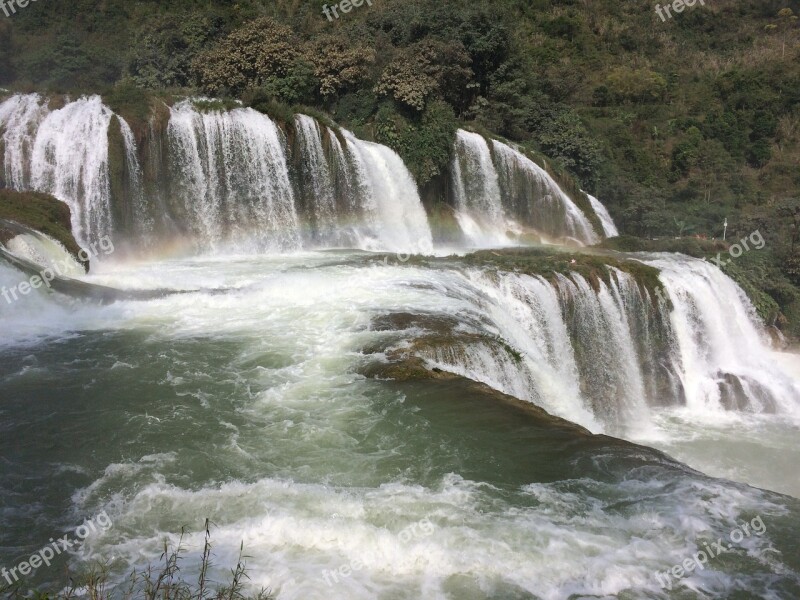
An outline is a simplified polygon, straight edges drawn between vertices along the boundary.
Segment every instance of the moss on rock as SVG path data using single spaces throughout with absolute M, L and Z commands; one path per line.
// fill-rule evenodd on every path
M 21 192 L 5 189 L 0 189 L 0 218 L 15 222 L 45 234 L 59 242 L 77 259 L 81 249 L 74 237 L 71 230 L 71 217 L 69 207 L 64 203 L 49 195 L 35 192 Z M 6 243 L 18 234 L 8 229 L 0 228 L 0 243 Z

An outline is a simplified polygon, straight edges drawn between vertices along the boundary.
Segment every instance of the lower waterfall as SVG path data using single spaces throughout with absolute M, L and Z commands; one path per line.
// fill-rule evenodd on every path
M 468 302 L 464 315 L 472 316 L 471 323 L 482 323 L 475 331 L 488 337 L 478 343 L 456 342 L 419 352 L 431 367 L 453 372 L 487 384 L 500 391 L 530 401 L 590 429 L 627 437 L 640 435 L 651 427 L 650 409 L 667 406 L 681 406 L 705 415 L 739 411 L 744 413 L 800 416 L 800 385 L 777 367 L 751 304 L 739 287 L 712 264 L 682 256 L 656 255 L 645 262 L 660 269 L 662 289 L 653 294 L 643 289 L 632 276 L 612 267 L 610 280 L 591 283 L 579 274 L 557 275 L 554 280 L 518 273 L 473 270 L 465 271 L 466 282 L 453 291 Z

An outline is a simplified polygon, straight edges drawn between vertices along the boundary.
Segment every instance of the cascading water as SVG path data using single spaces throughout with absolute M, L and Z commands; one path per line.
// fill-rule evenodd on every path
M 660 277 L 674 309 L 670 316 L 676 342 L 672 348 L 671 358 L 681 381 L 687 407 L 697 413 L 716 413 L 724 409 L 761 413 L 778 412 L 784 414 L 799 414 L 800 387 L 777 367 L 770 353 L 766 335 L 758 322 L 753 306 L 742 289 L 716 267 L 705 261 L 664 254 L 648 259 L 647 263 L 660 269 Z
M 169 118 L 163 133 L 150 123 L 143 166 L 133 129 L 119 115 L 114 120 L 122 139 L 125 181 L 112 199 L 109 163 L 109 130 L 114 114 L 95 96 L 66 103 L 62 109 L 50 110 L 46 99 L 33 94 L 13 96 L 0 105 L 0 129 L 3 135 L 5 185 L 14 189 L 44 191 L 68 203 L 72 211 L 74 232 L 80 244 L 88 245 L 105 235 L 125 237 L 131 246 L 146 247 L 183 238 L 201 252 L 224 250 L 292 251 L 304 248 L 346 247 L 403 252 L 432 252 L 432 236 L 414 179 L 398 155 L 388 148 L 359 140 L 348 131 L 339 135 L 306 115 L 298 115 L 294 123 L 297 141 L 295 150 L 287 147 L 287 136 L 270 118 L 247 107 L 226 111 L 199 111 L 192 100 L 181 101 L 168 110 Z
M 17 95 L 0 104 L 0 125 L 3 129 L 4 165 L 4 186 L 19 189 L 24 189 L 30 186 L 30 161 L 35 139 L 31 131 L 38 127 L 41 121 L 48 114 L 47 102 L 37 94 Z
M 458 130 L 450 172 L 457 219 L 467 240 L 474 246 L 501 246 L 513 243 L 514 236 L 528 229 L 532 229 L 548 238 L 571 239 L 581 244 L 592 244 L 600 241 L 587 217 L 547 172 L 519 151 L 506 144 L 493 140 L 490 145 L 484 137 L 476 133 Z
M 615 237 L 619 236 L 619 232 L 607 208 L 595 197 L 587 193 L 586 194 L 592 207 L 600 220 L 604 233 L 607 238 Z
M 399 252 L 430 253 L 433 248 L 432 234 L 419 195 L 416 184 L 399 156 L 393 151 L 385 146 L 357 139 L 352 133 L 345 131 L 346 145 L 354 165 L 358 181 L 358 193 L 362 195 L 362 209 L 366 223 L 365 233 L 368 237 L 362 243 L 366 249 L 386 249 Z
M 180 215 L 183 211 L 189 228 L 195 238 L 216 248 L 232 240 L 245 240 L 244 244 L 254 243 L 257 249 L 292 250 L 301 248 L 300 222 L 295 205 L 295 196 L 290 180 L 283 135 L 273 121 L 266 116 L 248 108 L 201 113 L 187 100 L 172 107 L 168 130 L 171 163 L 174 170 L 173 204 Z
M 598 315 L 582 332 L 617 318 L 621 300 L 633 329 L 624 276 L 614 273 L 605 300 L 577 283 L 509 273 L 497 280 L 457 259 L 394 265 L 364 261 L 363 255 L 308 253 L 301 256 L 253 256 L 223 261 L 209 257 L 121 265 L 92 278 L 121 289 L 193 289 L 192 293 L 101 306 L 56 302 L 40 289 L 0 312 L 0 395 L 4 400 L 2 501 L 4 510 L 0 564 L 12 565 L 36 552 L 55 533 L 72 533 L 83 515 L 107 514 L 114 526 L 92 532 L 66 557 L 75 571 L 109 558 L 109 583 L 124 594 L 130 570 L 161 563 L 165 540 L 183 548 L 180 567 L 196 581 L 204 546 L 204 519 L 210 519 L 214 556 L 208 578 L 221 582 L 245 549 L 251 586 L 270 589 L 277 599 L 470 598 L 681 598 L 703 589 L 706 597 L 797 597 L 796 528 L 800 507 L 795 499 L 703 475 L 643 446 L 591 435 L 458 379 L 391 381 L 364 377 L 359 366 L 386 359 L 380 349 L 420 332 L 372 328 L 373 318 L 399 312 L 424 315 L 427 321 L 484 325 L 494 333 L 514 336 L 513 343 L 547 396 L 559 389 L 581 401 L 579 353 L 572 351 L 572 318 L 564 319 L 563 307 L 585 300 Z M 727 555 L 685 578 L 667 595 L 654 577 L 757 516 L 767 531 L 747 537 Z M 39 570 L 32 585 L 62 585 L 60 564 Z M 0 290 L 17 282 L 0 263 Z M 589 411 L 575 404 L 575 419 Z M 796 463 L 780 472 L 796 474 Z
M 296 121 L 299 151 L 300 189 L 304 213 L 311 223 L 313 241 L 320 247 L 352 247 L 373 250 L 411 251 L 417 253 L 430 253 L 433 248 L 431 231 L 413 179 L 398 155 L 384 146 L 359 140 L 350 132 L 343 130 L 344 146 L 335 132 L 308 116 L 298 114 Z M 326 154 L 326 141 L 329 149 Z
M 466 273 L 472 292 L 459 294 L 470 299 L 476 320 L 484 314 L 483 341 L 454 342 L 452 346 L 438 346 L 421 354 L 432 367 L 454 372 L 487 384 L 503 392 L 530 401 L 593 430 L 628 436 L 640 436 L 652 429 L 651 409 L 666 406 L 682 406 L 700 415 L 737 411 L 797 415 L 800 408 L 800 386 L 775 366 L 746 296 L 728 277 L 707 262 L 682 257 L 665 256 L 646 260 L 661 271 L 661 280 L 674 308 L 643 290 L 632 276 L 612 267 L 609 282 L 597 281 L 592 284 L 579 274 L 557 275 L 552 281 L 525 274 L 474 270 Z M 508 347 L 491 343 L 495 336 Z
M 322 131 L 316 120 L 306 115 L 298 115 L 294 118 L 300 147 L 300 156 L 299 167 L 303 202 L 305 215 L 312 223 L 314 240 L 321 245 L 341 245 L 337 235 L 340 230 L 338 223 L 336 200 L 336 187 L 323 146 Z
M 477 291 L 475 302 L 474 313 L 487 315 L 486 331 L 502 340 L 518 352 L 518 356 L 499 348 L 488 349 L 484 344 L 468 345 L 454 349 L 440 349 L 432 356 L 424 356 L 435 367 L 454 372 L 485 383 L 503 392 L 532 402 L 591 429 L 621 434 L 647 424 L 647 398 L 644 372 L 646 357 L 640 353 L 640 345 L 635 338 L 645 302 L 631 275 L 615 270 L 609 283 L 598 281 L 596 291 L 582 275 L 558 276 L 551 282 L 541 277 L 514 273 L 493 274 L 480 271 L 469 271 L 466 276 Z M 639 296 L 636 301 L 629 301 L 631 295 Z
M 98 242 L 102 236 L 111 231 L 112 221 L 108 161 L 108 128 L 113 113 L 103 105 L 99 95 L 68 102 L 64 107 L 51 111 L 46 100 L 35 94 L 23 96 L 15 96 L 5 102 L 0 109 L 0 127 L 3 131 L 5 178 L 6 186 L 18 190 L 32 190 L 48 193 L 70 205 L 74 235 L 80 243 L 87 245 Z
M 128 227 L 131 237 L 135 237 L 138 246 L 144 248 L 149 247 L 156 242 L 155 222 L 156 218 L 148 205 L 145 194 L 143 170 L 139 160 L 135 136 L 131 128 L 124 119 L 117 117 L 116 121 L 122 135 L 125 154 L 125 171 L 126 177 L 124 189 L 127 201 L 129 205 L 128 211 L 130 219 Z M 115 229 L 120 229 L 119 225 L 115 224 Z
M 31 233 L 23 233 L 9 240 L 5 246 L 11 253 L 45 269 L 49 269 L 55 273 L 70 277 L 79 277 L 86 273 L 84 269 L 66 249 L 58 241 L 38 232 L 35 235 Z
M 583 244 L 593 244 L 599 240 L 587 218 L 583 213 L 545 170 L 518 151 L 503 143 L 493 140 L 494 157 L 503 195 L 503 203 L 519 222 L 535 228 L 545 234 L 560 238 L 571 238 Z
M 459 130 L 457 134 L 454 159 L 451 165 L 451 175 L 453 182 L 456 207 L 456 217 L 468 241 L 475 246 L 510 245 L 509 230 L 519 228 L 507 219 L 502 203 L 501 192 L 497 172 L 494 167 L 490 150 L 487 142 L 480 134 Z
M 522 368 L 507 354 L 487 346 L 431 358 L 508 392 L 556 410 L 559 404 L 569 406 L 565 414 L 583 413 L 577 421 L 617 432 L 648 420 L 646 407 L 683 403 L 695 410 L 741 409 L 757 412 L 787 412 L 795 410 L 798 391 L 794 383 L 773 368 L 743 292 L 711 265 L 676 257 L 660 257 L 647 260 L 658 268 L 674 309 L 669 315 L 626 274 L 616 271 L 610 281 L 592 284 L 575 274 L 551 281 L 519 275 L 485 279 L 470 275 L 473 284 L 494 301 L 489 311 L 497 320 L 491 327 L 514 348 L 523 349 Z M 158 202 L 144 194 L 143 171 L 133 131 L 123 119 L 117 117 L 125 151 L 124 158 L 138 235 L 148 239 L 171 228 L 191 234 L 197 243 L 215 248 L 228 247 L 232 239 L 251 241 L 258 250 L 294 250 L 304 247 L 344 247 L 429 253 L 433 248 L 431 232 L 414 181 L 398 155 L 386 147 L 357 139 L 350 131 L 338 134 L 304 114 L 295 119 L 296 144 L 288 150 L 286 136 L 270 118 L 248 108 L 202 113 L 188 99 L 172 107 L 166 130 L 166 165 L 168 185 Z M 53 111 L 40 95 L 14 95 L 0 105 L 5 183 L 13 188 L 49 191 L 71 205 L 77 239 L 86 245 L 114 231 L 110 193 L 108 130 L 113 114 L 97 96 L 79 99 Z M 554 235 L 588 241 L 595 235 L 584 215 L 544 170 L 512 147 L 459 130 L 452 170 L 459 218 L 473 244 L 508 243 L 518 215 L 527 215 Z M 601 203 L 589 196 L 608 236 L 617 231 Z M 300 165 L 296 180 L 292 175 L 292 164 Z

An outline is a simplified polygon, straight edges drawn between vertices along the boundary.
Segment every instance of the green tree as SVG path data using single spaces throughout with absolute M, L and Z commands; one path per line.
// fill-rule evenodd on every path
M 585 186 L 592 187 L 601 158 L 599 146 L 592 138 L 581 119 L 576 114 L 569 112 L 563 112 L 554 119 L 547 122 L 544 130 L 537 139 L 544 153 L 558 160 L 579 177 Z

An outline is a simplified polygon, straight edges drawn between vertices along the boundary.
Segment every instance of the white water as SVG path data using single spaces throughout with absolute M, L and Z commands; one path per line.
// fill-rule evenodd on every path
M 558 276 L 556 284 L 526 274 L 469 272 L 470 289 L 459 292 L 473 304 L 467 314 L 521 355 L 520 359 L 496 344 L 461 344 L 422 355 L 430 365 L 481 381 L 503 392 L 530 401 L 596 432 L 605 432 L 645 442 L 662 443 L 670 437 L 664 430 L 663 413 L 680 414 L 701 427 L 740 418 L 735 415 L 778 415 L 777 420 L 800 421 L 800 385 L 776 363 L 748 299 L 734 283 L 711 264 L 683 257 L 660 256 L 647 261 L 663 270 L 661 278 L 675 309 L 667 314 L 665 305 L 642 294 L 632 277 L 615 269 L 611 283 L 598 282 L 596 290 L 580 275 Z
M 5 178 L 6 186 L 19 190 L 33 190 L 48 193 L 65 202 L 70 206 L 74 234 L 79 243 L 87 245 L 97 242 L 111 230 L 111 212 L 108 170 L 108 127 L 113 113 L 103 105 L 99 96 L 86 97 L 68 103 L 62 108 L 51 111 L 47 106 L 48 101 L 35 94 L 23 96 L 14 96 L 0 106 L 0 126 L 3 130 Z
M 26 189 L 30 184 L 30 160 L 36 138 L 31 135 L 31 130 L 37 127 L 48 112 L 46 101 L 37 94 L 14 95 L 0 105 L 0 124 L 3 129 L 4 163 L 4 177 L 7 186 L 17 189 Z
M 503 143 L 493 140 L 496 169 L 501 175 L 500 179 L 506 182 L 505 186 L 506 194 L 511 196 L 504 204 L 517 206 L 522 215 L 530 216 L 530 225 L 546 234 L 574 239 L 585 244 L 595 244 L 599 240 L 586 216 L 582 212 L 546 171 L 519 151 Z
M 510 230 L 518 227 L 507 219 L 502 203 L 501 194 L 497 172 L 494 167 L 488 144 L 480 134 L 459 130 L 457 134 L 454 159 L 451 165 L 451 174 L 453 182 L 456 206 L 456 218 L 470 244 L 477 247 L 510 245 L 512 241 L 508 234 Z
M 195 237 L 215 249 L 234 243 L 245 247 L 252 242 L 258 250 L 289 251 L 301 248 L 300 224 L 295 205 L 295 196 L 290 182 L 283 135 L 273 121 L 266 116 L 248 108 L 200 113 L 186 100 L 172 107 L 168 133 L 181 205 L 186 212 L 189 226 Z
M 593 244 L 600 241 L 586 216 L 547 172 L 519 151 L 506 144 L 493 140 L 490 146 L 484 136 L 459 129 L 455 145 L 455 155 L 450 168 L 457 220 L 469 244 L 475 247 L 508 246 L 514 243 L 515 238 L 527 230 L 533 230 L 547 239 L 566 239 L 581 244 Z
M 472 312 L 477 320 L 484 313 L 489 320 L 488 327 L 523 356 L 519 361 L 507 352 L 479 345 L 458 348 L 454 351 L 425 357 L 431 365 L 481 381 L 505 393 L 531 401 L 549 411 L 597 432 L 604 431 L 621 435 L 649 426 L 648 409 L 642 372 L 629 314 L 634 307 L 627 302 L 621 289 L 635 289 L 635 284 L 627 274 L 618 271 L 610 286 L 600 282 L 597 293 L 581 275 L 559 276 L 556 286 L 542 278 L 519 274 L 491 275 L 472 270 L 468 275 L 470 283 L 474 287 Z M 572 339 L 577 339 L 582 346 L 581 353 L 577 354 Z
M 295 120 L 296 128 L 302 151 L 300 165 L 303 181 L 309 188 L 306 193 L 306 201 L 311 205 L 306 208 L 307 217 L 312 218 L 315 226 L 314 236 L 320 245 L 335 246 L 343 245 L 337 235 L 340 230 L 337 212 L 335 183 L 323 148 L 322 131 L 316 120 L 306 115 L 296 115 Z M 333 132 L 328 131 L 329 135 L 333 136 Z
M 44 268 L 52 269 L 54 273 L 67 277 L 81 277 L 86 271 L 58 241 L 42 233 L 35 235 L 26 233 L 18 235 L 7 242 L 6 246 L 9 251 L 16 255 Z
M 347 148 L 354 162 L 360 189 L 367 194 L 363 200 L 362 210 L 372 238 L 363 241 L 363 249 L 376 250 L 385 249 L 398 252 L 431 253 L 433 248 L 432 235 L 414 180 L 399 156 L 388 147 L 357 139 L 352 133 L 344 131 Z
M 345 131 L 346 145 L 329 129 L 308 116 L 298 115 L 296 122 L 300 151 L 294 162 L 299 168 L 300 190 L 296 189 L 285 135 L 269 117 L 248 108 L 200 113 L 189 99 L 172 106 L 160 168 L 169 188 L 146 192 L 134 134 L 129 125 L 118 116 L 124 146 L 129 198 L 110 198 L 108 130 L 113 114 L 97 96 L 75 100 L 52 112 L 46 99 L 33 94 L 13 96 L 0 105 L 0 130 L 3 136 L 5 182 L 9 188 L 47 192 L 70 205 L 76 239 L 87 246 L 105 236 L 126 235 L 131 243 L 145 248 L 186 239 L 196 252 L 290 252 L 309 247 L 350 247 L 411 253 L 432 252 L 432 235 L 414 180 L 398 155 L 385 146 L 364 142 Z M 132 222 L 112 224 L 112 201 L 119 203 Z M 323 137 L 327 138 L 329 152 L 324 149 Z M 307 206 L 300 206 L 300 195 Z
M 296 119 L 302 196 L 306 206 L 302 207 L 291 181 L 284 136 L 271 119 L 251 109 L 237 109 L 227 112 L 200 113 L 186 100 L 173 108 L 169 128 L 174 163 L 178 165 L 180 188 L 185 190 L 182 203 L 189 215 L 196 239 L 210 241 L 214 250 L 224 247 L 247 251 L 247 244 L 231 246 L 232 240 L 258 240 L 257 250 L 286 252 L 314 246 L 330 247 L 349 246 L 363 249 L 429 253 L 433 249 L 431 232 L 413 179 L 397 154 L 384 146 L 359 140 L 349 132 L 344 132 L 347 143 L 344 149 L 335 134 L 326 128 L 334 158 L 328 159 L 323 146 L 322 129 L 314 119 L 300 114 Z
M 117 117 L 124 144 L 127 176 L 129 193 L 130 197 L 127 201 L 132 202 L 133 228 L 139 245 L 143 247 L 149 247 L 155 242 L 154 219 L 148 208 L 144 190 L 143 172 L 137 152 L 137 145 L 133 131 L 124 119 Z
M 595 197 L 587 193 L 585 193 L 602 224 L 605 236 L 608 238 L 619 236 L 619 232 L 607 208 Z
M 716 267 L 705 261 L 673 255 L 660 255 L 646 261 L 661 270 L 660 278 L 674 307 L 670 318 L 677 339 L 672 358 L 678 369 L 686 398 L 686 407 L 700 418 L 705 417 L 715 418 L 725 407 L 725 392 L 733 393 L 732 384 L 721 382 L 726 375 L 735 377 L 746 396 L 747 405 L 742 408 L 748 412 L 782 414 L 800 416 L 800 386 L 775 363 L 766 334 L 757 319 L 754 308 L 742 289 Z

